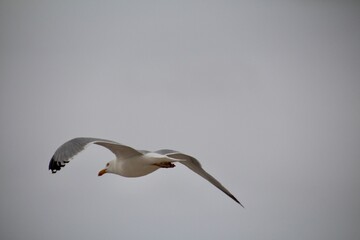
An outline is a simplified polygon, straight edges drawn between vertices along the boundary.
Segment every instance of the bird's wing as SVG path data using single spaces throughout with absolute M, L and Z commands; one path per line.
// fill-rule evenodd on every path
M 49 163 L 49 170 L 55 173 L 61 169 L 67 163 L 77 154 L 83 150 L 91 143 L 99 145 L 105 147 L 111 151 L 115 154 L 117 158 L 127 158 L 138 155 L 142 155 L 142 153 L 128 146 L 109 140 L 102 139 L 96 138 L 75 138 L 66 142 L 57 149 Z
M 173 150 L 164 149 L 162 150 L 156 151 L 161 154 L 164 154 L 168 156 L 177 159 L 187 160 L 179 162 L 184 165 L 211 183 L 216 187 L 222 191 L 231 198 L 243 207 L 244 207 L 236 198 L 233 194 L 232 194 L 218 181 L 212 176 L 203 169 L 199 161 L 193 157 Z

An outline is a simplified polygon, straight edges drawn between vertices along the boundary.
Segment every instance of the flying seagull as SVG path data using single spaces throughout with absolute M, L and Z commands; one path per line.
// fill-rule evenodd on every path
M 56 150 L 49 164 L 49 170 L 55 173 L 63 167 L 77 154 L 83 150 L 90 144 L 96 144 L 105 147 L 115 154 L 116 158 L 107 163 L 105 168 L 98 173 L 98 177 L 108 173 L 117 174 L 124 177 L 140 177 L 151 173 L 161 168 L 174 168 L 176 161 L 184 165 L 199 175 L 207 180 L 243 207 L 244 207 L 222 184 L 204 170 L 198 160 L 193 157 L 174 150 L 164 149 L 153 152 L 144 150 L 137 150 L 131 147 L 118 143 L 114 141 L 96 138 L 89 138 L 79 137 L 66 142 Z

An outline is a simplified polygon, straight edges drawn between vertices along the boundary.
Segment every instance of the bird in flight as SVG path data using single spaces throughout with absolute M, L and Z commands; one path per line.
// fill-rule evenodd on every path
M 164 149 L 152 152 L 144 150 L 137 150 L 131 147 L 118 143 L 114 141 L 97 138 L 78 137 L 68 141 L 61 145 L 55 152 L 49 164 L 49 170 L 55 173 L 63 167 L 77 154 L 83 150 L 90 144 L 96 144 L 105 147 L 115 154 L 116 159 L 112 160 L 107 163 L 105 168 L 99 171 L 98 176 L 101 176 L 107 173 L 111 173 L 126 177 L 140 177 L 151 173 L 161 168 L 174 168 L 176 163 L 181 163 L 208 181 L 227 195 L 243 207 L 244 207 L 236 198 L 233 194 L 232 194 L 218 181 L 203 169 L 199 161 L 193 157 L 183 153 L 174 150 Z

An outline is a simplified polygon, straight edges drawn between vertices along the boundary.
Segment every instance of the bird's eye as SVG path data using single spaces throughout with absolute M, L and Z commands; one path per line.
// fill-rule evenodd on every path
M 109 163 L 107 163 L 106 166 L 107 168 L 109 165 Z

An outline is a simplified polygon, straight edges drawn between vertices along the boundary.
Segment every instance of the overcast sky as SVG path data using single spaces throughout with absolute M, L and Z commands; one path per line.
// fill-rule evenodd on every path
M 71 1 L 9 1 L 0 1 L 0 236 L 1 240 L 78 239 L 171 239 L 175 240 L 196 239 L 352 240 L 360 240 L 360 5 L 358 1 Z M 93 145 L 79 155 L 61 171 L 53 176 L 48 170 L 48 163 L 56 148 L 64 142 L 78 136 L 98 137 L 117 141 L 141 149 L 155 150 L 163 148 L 172 148 L 194 156 L 245 205 L 244 209 L 207 182 L 183 166 L 172 169 L 163 169 L 142 178 L 131 179 L 109 174 L 99 178 L 96 173 L 115 157 L 107 149 Z

